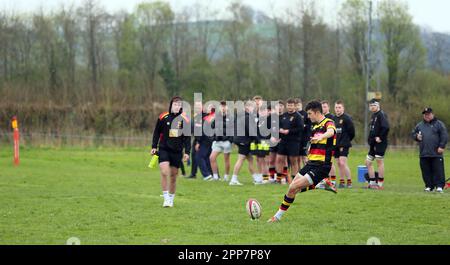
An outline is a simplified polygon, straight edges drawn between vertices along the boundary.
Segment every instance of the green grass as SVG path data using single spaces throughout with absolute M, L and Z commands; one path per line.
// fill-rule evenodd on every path
M 424 194 L 416 151 L 390 151 L 386 160 L 386 189 L 382 191 L 363 190 L 362 184 L 356 183 L 353 190 L 342 190 L 336 195 L 323 191 L 314 191 L 299 195 L 281 223 L 268 225 L 265 221 L 277 210 L 286 190 L 286 186 L 273 185 L 253 186 L 246 167 L 239 179 L 246 185 L 242 187 L 231 187 L 222 182 L 204 182 L 200 180 L 179 179 L 175 208 L 163 209 L 158 171 L 147 168 L 149 157 L 143 149 L 21 148 L 22 164 L 16 168 L 12 166 L 11 146 L 0 146 L 0 244 L 64 244 L 69 237 L 78 237 L 82 244 L 316 244 L 365 244 L 369 237 L 378 237 L 382 244 L 450 244 L 450 194 Z M 250 198 L 256 198 L 263 206 L 263 215 L 261 221 L 250 221 L 245 210 L 245 201 Z M 356 166 L 364 162 L 365 152 L 361 151 L 351 153 L 350 164 L 356 182 Z

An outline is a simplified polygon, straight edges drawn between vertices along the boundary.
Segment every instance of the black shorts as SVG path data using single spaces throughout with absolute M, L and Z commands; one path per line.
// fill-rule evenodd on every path
M 257 150 L 254 151 L 253 154 L 258 157 L 261 158 L 268 156 L 270 152 L 270 144 L 269 139 L 263 139 L 262 138 L 261 143 L 257 144 Z
M 334 156 L 336 159 L 340 157 L 347 157 L 349 156 L 349 152 L 350 148 L 348 147 L 336 147 L 334 152 Z
M 256 156 L 260 158 L 263 158 L 269 155 L 270 152 L 267 150 L 257 150 L 255 153 Z
M 278 153 L 278 143 L 276 146 L 272 147 L 270 147 L 270 153 Z
M 388 146 L 387 142 L 384 142 L 380 143 L 370 144 L 370 147 L 368 155 L 368 159 L 372 161 L 376 158 L 379 159 L 383 159 Z
M 329 173 L 331 169 L 331 165 L 314 165 L 308 164 L 302 168 L 299 172 L 300 175 L 304 176 L 307 174 L 310 176 L 314 183 L 314 185 L 316 185 L 322 181 L 324 179 L 329 177 Z
M 251 151 L 250 148 L 250 144 L 236 144 L 238 147 L 238 154 L 241 155 L 247 156 L 250 155 Z
M 299 155 L 299 151 L 301 147 L 301 143 L 296 141 L 288 142 L 281 141 L 278 145 L 278 150 L 277 154 L 285 156 L 296 157 L 300 156 Z
M 165 162 L 169 162 L 171 167 L 180 168 L 182 163 L 182 159 L 183 155 L 182 152 L 176 152 L 165 149 L 160 149 L 158 150 L 159 156 L 159 163 Z

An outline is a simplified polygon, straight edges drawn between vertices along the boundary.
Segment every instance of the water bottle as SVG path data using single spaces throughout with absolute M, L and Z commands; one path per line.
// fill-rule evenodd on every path
M 418 140 L 421 141 L 423 140 L 422 132 L 420 131 L 419 130 L 417 137 Z
M 156 168 L 156 167 L 158 164 L 159 158 L 159 154 L 157 153 L 159 152 L 155 153 L 152 157 L 148 166 L 148 167 L 152 169 Z

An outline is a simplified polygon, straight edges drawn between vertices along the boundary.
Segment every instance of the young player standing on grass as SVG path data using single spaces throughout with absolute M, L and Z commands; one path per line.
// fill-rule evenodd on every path
M 161 184 L 164 200 L 163 207 L 173 207 L 176 188 L 176 180 L 181 163 L 188 160 L 191 147 L 191 140 L 190 136 L 185 136 L 182 129 L 186 128 L 191 129 L 189 121 L 182 113 L 182 99 L 179 97 L 174 97 L 170 103 L 169 112 L 162 113 L 157 120 L 153 135 L 152 149 L 151 152 L 152 155 L 159 154 L 159 162 L 161 177 Z
M 297 100 L 296 98 L 296 104 L 298 112 L 302 115 L 303 119 L 304 127 L 302 135 L 303 135 L 302 139 L 301 140 L 301 147 L 299 151 L 300 153 L 299 162 L 299 166 L 303 165 L 304 166 L 306 165 L 307 161 L 307 147 L 310 140 L 311 132 L 311 121 L 308 117 L 307 113 L 306 112 L 303 108 L 302 100 L 298 98 Z
M 232 128 L 232 123 L 233 121 L 231 115 L 229 115 L 227 106 L 225 101 L 222 101 L 220 111 L 216 112 L 216 117 L 212 123 L 212 127 L 215 131 L 214 136 L 214 141 L 212 145 L 212 152 L 210 156 L 210 162 L 213 173 L 213 180 L 220 180 L 219 171 L 217 162 L 217 158 L 222 152 L 224 155 L 225 169 L 225 173 L 223 177 L 223 181 L 229 181 L 230 165 L 230 157 L 232 149 L 232 136 L 227 135 L 227 129 Z
M 335 123 L 337 130 L 337 138 L 335 154 L 335 158 L 337 162 L 340 174 L 340 183 L 339 188 L 345 188 L 345 178 L 347 181 L 347 188 L 352 188 L 352 183 L 351 172 L 348 165 L 348 161 L 349 151 L 352 146 L 351 143 L 355 136 L 355 128 L 352 119 L 345 111 L 344 101 L 338 100 L 335 104 L 335 111 L 336 115 L 335 119 Z
M 383 189 L 384 179 L 385 174 L 384 163 L 384 158 L 386 150 L 388 146 L 388 134 L 390 129 L 387 117 L 385 113 L 381 109 L 379 100 L 373 99 L 369 103 L 369 107 L 371 112 L 373 113 L 370 124 L 370 131 L 368 139 L 368 143 L 370 147 L 366 162 L 366 165 L 368 169 L 369 179 L 369 189 Z M 378 184 L 375 176 L 375 171 L 373 165 L 375 158 L 377 161 L 379 175 Z
M 197 160 L 198 166 L 203 176 L 203 180 L 208 181 L 213 180 L 213 173 L 212 168 L 210 162 L 210 157 L 212 150 L 211 148 L 213 143 L 213 137 L 206 133 L 207 128 L 211 128 L 211 125 L 215 117 L 215 110 L 212 105 L 206 107 L 207 113 L 204 117 L 203 115 L 202 124 L 202 132 L 201 136 L 196 136 L 197 142 L 194 147 L 196 151 L 197 155 Z
M 256 136 L 256 126 L 255 121 L 252 117 L 251 113 L 255 110 L 255 103 L 252 101 L 247 101 L 245 104 L 245 111 L 239 110 L 235 119 L 235 133 L 233 141 L 238 147 L 238 158 L 235 164 L 233 171 L 233 175 L 229 185 L 234 186 L 239 186 L 244 185 L 238 181 L 238 175 L 245 160 L 249 161 L 248 162 L 248 166 L 249 170 L 253 177 L 254 183 L 256 185 L 263 184 L 262 179 L 259 179 L 257 174 L 255 172 L 253 165 L 253 158 L 250 149 L 250 145 Z
M 330 109 L 329 102 L 325 100 L 321 101 L 323 113 L 325 117 L 334 121 L 335 121 L 335 117 L 331 112 L 330 114 Z M 335 184 L 336 186 L 336 170 L 334 165 L 332 165 L 329 175 L 330 179 L 334 186 Z
M 289 99 L 286 104 L 287 110 L 280 118 L 280 125 L 279 134 L 281 140 L 278 145 L 277 162 L 277 182 L 285 181 L 282 179 L 287 179 L 290 184 L 292 179 L 298 171 L 299 167 L 298 161 L 299 159 L 299 152 L 301 145 L 302 134 L 304 127 L 303 120 L 296 108 L 296 101 L 293 99 Z M 286 175 L 283 169 L 286 165 L 287 159 L 289 159 L 291 171 L 291 175 Z
M 284 214 L 289 208 L 294 201 L 297 193 L 301 193 L 310 190 L 315 189 L 315 185 L 319 184 L 322 180 L 326 179 L 324 183 L 326 191 L 337 192 L 333 184 L 327 178 L 331 168 L 336 139 L 336 129 L 333 121 L 323 116 L 321 103 L 317 101 L 313 101 L 308 104 L 306 108 L 309 117 L 314 124 L 312 128 L 312 133 L 310 150 L 308 156 L 308 161 L 306 166 L 302 168 L 296 176 L 294 180 L 290 185 L 287 193 L 277 213 L 272 218 L 267 221 L 270 223 L 279 222 Z
M 270 139 L 270 142 L 269 167 L 270 181 L 271 182 L 275 182 L 276 176 L 276 158 L 278 150 L 278 144 L 280 140 L 279 137 L 275 137 L 279 134 L 279 123 L 280 117 L 284 112 L 285 107 L 283 101 L 279 100 L 278 102 L 271 111 L 271 115 L 270 113 L 271 119 L 271 124 L 270 128 L 272 132 L 272 136 L 275 136 Z
M 193 117 L 191 125 L 192 129 L 192 135 L 195 135 L 196 133 L 200 135 L 202 133 L 203 125 L 203 117 L 207 115 L 203 112 L 203 105 L 201 101 L 195 101 L 194 104 L 194 117 Z M 191 173 L 189 177 L 188 178 L 192 179 L 196 179 L 197 169 L 198 171 L 197 153 L 195 149 L 196 148 L 192 148 L 191 153 Z M 198 142 L 197 137 L 193 137 L 193 141 L 192 146 L 196 146 Z
M 268 112 L 268 108 L 266 104 L 262 104 L 259 108 L 258 114 L 257 131 L 257 141 L 256 139 L 257 146 L 257 150 L 256 154 L 258 173 L 259 174 L 258 179 L 263 179 L 263 183 L 265 184 L 269 183 L 269 170 L 266 157 L 268 157 L 269 153 L 271 133 L 270 132 L 271 118 Z

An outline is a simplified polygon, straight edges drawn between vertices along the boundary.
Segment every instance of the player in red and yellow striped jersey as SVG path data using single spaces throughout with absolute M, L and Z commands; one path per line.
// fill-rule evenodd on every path
M 315 186 L 325 179 L 325 190 L 331 191 L 337 193 L 336 189 L 329 179 L 327 179 L 332 165 L 332 160 L 334 153 L 334 149 L 336 142 L 336 129 L 334 121 L 324 116 L 321 103 L 317 101 L 313 101 L 307 105 L 306 110 L 308 114 L 308 118 L 313 122 L 311 138 L 307 164 L 301 169 L 289 187 L 288 192 L 284 197 L 284 199 L 278 211 L 268 222 L 276 222 L 280 221 L 283 215 L 289 208 L 294 201 L 297 193 L 315 189 Z

